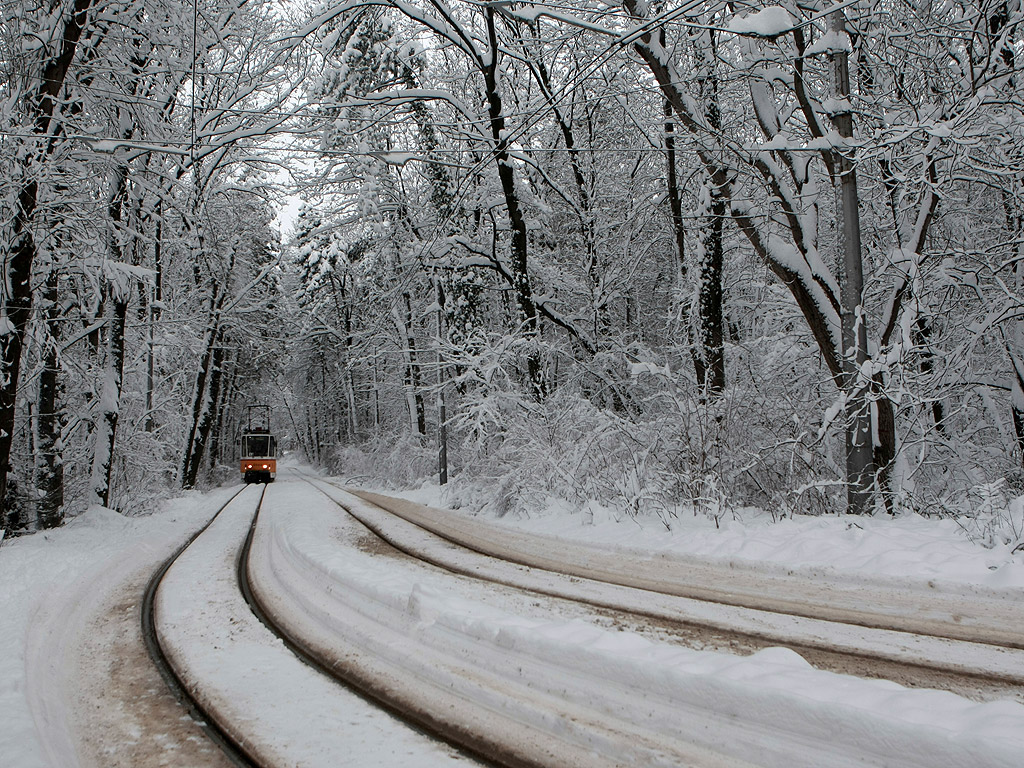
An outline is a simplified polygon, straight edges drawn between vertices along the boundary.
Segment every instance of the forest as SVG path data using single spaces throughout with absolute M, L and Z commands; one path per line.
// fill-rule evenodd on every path
M 50 528 L 96 504 L 136 515 L 170 494 L 237 480 L 236 443 L 250 403 L 269 403 L 280 442 L 310 463 L 348 477 L 408 487 L 429 478 L 452 485 L 452 504 L 519 513 L 554 498 L 578 512 L 597 502 L 671 526 L 679 515 L 725 516 L 753 506 L 775 514 L 923 514 L 980 519 L 1024 493 L 1024 79 L 1016 74 L 1023 8 L 1007 0 L 692 1 L 287 0 L 0 0 L 0 176 L 0 293 L 0 525 L 10 533 Z

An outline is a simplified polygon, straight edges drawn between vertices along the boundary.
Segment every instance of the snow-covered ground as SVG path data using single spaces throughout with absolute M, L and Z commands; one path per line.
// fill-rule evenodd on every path
M 890 683 L 863 681 L 814 670 L 790 650 L 770 649 L 747 659 L 661 646 L 643 638 L 584 624 L 578 616 L 516 616 L 507 604 L 497 606 L 430 585 L 428 577 L 396 574 L 391 563 L 378 563 L 371 554 L 327 546 L 323 538 L 309 555 L 324 568 L 372 591 L 386 588 L 390 605 L 407 605 L 410 626 L 423 633 L 430 624 L 470 627 L 479 639 L 492 636 L 524 653 L 537 651 L 569 663 L 598 659 L 615 678 L 613 690 L 658 680 L 669 699 L 702 690 L 732 701 L 734 713 L 748 720 L 759 712 L 784 724 L 800 719 L 800 728 L 825 732 L 845 724 L 846 738 L 871 754 L 890 754 L 925 765 L 1015 766 L 1024 750 L 1024 706 L 1011 701 L 977 704 L 943 692 L 906 690 Z M 147 518 L 125 519 L 107 510 L 93 509 L 59 530 L 4 542 L 0 550 L 0 720 L 0 768 L 73 768 L 76 722 L 65 655 L 81 628 L 74 625 L 84 605 L 98 600 L 145 563 L 154 565 L 208 518 L 231 492 L 225 488 L 207 496 L 189 495 Z M 1024 601 L 1024 558 L 1005 547 L 986 549 L 970 542 L 955 523 L 910 517 L 897 519 L 801 518 L 774 523 L 749 513 L 744 521 L 722 519 L 719 526 L 701 517 L 679 519 L 670 533 L 658 521 L 649 525 L 607 514 L 569 515 L 549 509 L 524 518 L 495 522 L 541 535 L 610 548 L 622 553 L 664 551 L 814 573 L 826 569 L 896 585 L 907 579 L 1020 590 Z M 293 541 L 316 542 L 316 530 L 294 528 L 286 517 L 282 534 Z M 403 494 L 422 503 L 444 503 L 436 487 Z M 220 546 L 222 557 L 232 545 L 226 538 Z M 785 744 L 775 744 L 776 754 L 785 754 Z M 363 755 L 372 754 L 373 744 L 365 744 Z
M 697 556 L 703 559 L 777 566 L 811 572 L 825 569 L 854 574 L 859 578 L 898 584 L 911 580 L 927 582 L 933 580 L 988 587 L 1021 589 L 1024 600 L 1024 550 L 1014 553 L 1006 543 L 987 548 L 971 541 L 964 526 L 951 519 L 928 519 L 918 515 L 853 517 L 849 516 L 794 517 L 775 520 L 766 512 L 748 509 L 721 516 L 717 521 L 703 515 L 682 515 L 672 520 L 671 531 L 658 519 L 635 519 L 593 502 L 582 512 L 571 513 L 555 501 L 548 508 L 538 509 L 527 516 L 490 517 L 491 522 L 534 534 L 596 545 L 628 555 L 636 550 L 648 555 L 661 552 Z M 416 490 L 379 492 L 446 509 L 449 495 L 438 485 L 426 484 Z M 1011 505 L 1017 527 L 1024 527 L 1020 499 Z M 475 512 L 467 508 L 461 512 L 470 516 Z
M 291 653 L 250 611 L 237 587 L 236 561 L 260 495 L 257 487 L 250 487 L 218 517 L 211 526 L 170 568 L 156 596 L 156 625 L 162 648 L 183 681 L 221 725 L 261 765 L 335 768 L 342 765 L 388 768 L 434 768 L 469 764 L 451 749 L 405 727 L 391 716 L 319 674 Z M 297 509 L 317 508 L 318 494 L 305 483 L 279 482 L 268 487 L 260 518 L 276 509 L 275 498 L 294 485 L 304 492 L 308 504 L 287 508 L 289 516 Z
M 547 732 L 599 765 L 598 754 L 611 765 L 676 765 L 686 743 L 731 761 L 767 766 L 872 765 L 905 766 L 1016 766 L 1024 743 L 1024 705 L 1009 701 L 978 704 L 944 692 L 907 689 L 886 681 L 868 681 L 814 669 L 794 652 L 775 647 L 742 659 L 723 653 L 693 651 L 573 617 L 552 615 L 539 599 L 524 609 L 496 590 L 452 580 L 451 574 L 410 567 L 337 544 L 345 535 L 333 530 L 335 517 L 307 494 L 287 508 L 304 510 L 300 517 L 284 509 L 270 521 L 280 560 L 293 563 L 275 570 L 306 572 L 295 577 L 292 595 L 309 597 L 331 589 L 333 602 L 341 604 L 333 616 L 326 606 L 317 611 L 350 648 L 363 643 L 354 635 L 385 638 L 401 626 L 400 638 L 413 637 L 417 654 L 388 639 L 382 644 L 398 657 L 405 653 L 416 688 L 435 678 L 436 687 L 453 687 L 451 668 L 470 666 L 465 695 L 476 700 L 480 711 L 510 712 L 526 733 Z M 565 702 L 572 715 L 553 717 L 540 705 L 520 712 L 514 700 L 534 701 L 545 696 Z M 573 733 L 564 723 L 615 723 L 608 732 Z M 329 490 L 330 494 L 355 509 L 361 502 Z M 497 676 L 498 682 L 488 689 L 487 676 Z M 296 601 L 281 600 L 301 612 Z
M 0 761 L 0 768 L 74 768 L 80 764 L 76 754 L 77 740 L 73 718 L 73 701 L 79 698 L 71 688 L 81 682 L 75 671 L 79 660 L 73 650 L 89 618 L 88 612 L 141 570 L 151 571 L 207 519 L 237 489 L 220 489 L 209 494 L 192 493 L 169 504 L 149 517 L 127 518 L 109 510 L 93 508 L 59 529 L 4 541 L 0 549 Z

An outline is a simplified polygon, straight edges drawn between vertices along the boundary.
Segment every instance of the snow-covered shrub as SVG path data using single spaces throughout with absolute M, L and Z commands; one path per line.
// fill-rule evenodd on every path
M 374 480 L 395 488 L 414 487 L 436 472 L 436 447 L 430 442 L 405 434 L 389 434 L 376 436 L 358 445 L 344 445 L 339 447 L 332 457 L 331 469 L 353 481 L 363 481 Z
M 956 508 L 947 507 L 941 510 L 945 515 L 954 518 L 971 539 L 987 547 L 1008 546 L 1012 552 L 1024 551 L 1024 496 L 1010 496 L 1006 481 L 1002 478 L 977 486 L 969 490 Z
M 154 434 L 139 430 L 130 432 L 124 429 L 124 450 L 115 455 L 115 463 L 112 475 L 110 507 L 126 515 L 144 515 L 154 513 L 159 507 L 159 502 L 181 492 L 166 455 L 167 449 Z M 239 478 L 237 464 L 233 462 L 229 467 L 216 467 L 211 473 L 203 487 L 214 487 L 225 482 L 236 483 Z

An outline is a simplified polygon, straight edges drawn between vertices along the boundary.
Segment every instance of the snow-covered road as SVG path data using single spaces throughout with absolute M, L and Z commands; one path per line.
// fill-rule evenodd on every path
M 235 742 L 261 766 L 408 766 L 442 766 L 466 761 L 441 744 L 402 725 L 392 717 L 303 663 L 254 617 L 239 590 L 235 565 L 260 498 L 262 486 L 248 487 L 170 567 L 156 595 L 156 625 L 161 647 L 186 687 Z M 271 487 L 265 507 L 267 512 L 277 508 L 276 487 Z
M 761 614 L 748 606 L 716 604 L 609 583 L 639 578 L 671 582 L 684 557 L 627 558 L 616 548 L 576 544 L 412 506 L 404 512 L 473 537 L 476 549 L 510 550 L 521 563 L 502 562 L 445 541 L 335 486 L 285 473 L 268 491 L 251 547 L 250 580 L 267 613 L 346 679 L 481 752 L 526 765 L 861 766 L 1018 766 L 1024 747 L 1024 705 L 1009 699 L 979 702 L 936 690 L 915 690 L 815 669 L 791 649 L 770 646 L 745 657 L 691 648 L 678 620 L 712 623 L 724 632 L 738 620 L 764 641 L 778 632 L 805 631 L 855 649 L 894 635 L 906 660 L 925 651 L 954 667 L 988 664 L 1022 677 L 1019 653 L 954 642 L 943 658 L 942 641 L 858 626 L 839 626 L 839 635 L 828 635 L 807 616 Z M 271 765 L 471 765 L 472 759 L 407 725 L 303 664 L 253 616 L 237 590 L 236 561 L 261 489 L 247 488 L 171 569 L 158 597 L 161 640 L 183 674 L 253 754 Z M 117 741 L 117 705 L 96 683 L 104 674 L 58 660 L 104 643 L 83 594 L 99 594 L 112 612 L 124 612 L 126 585 L 139 583 L 137 560 L 116 555 L 113 541 L 107 561 L 88 570 L 90 583 L 39 602 L 35 615 L 23 620 L 20 604 L 7 602 L 34 645 L 26 656 L 27 678 L 11 668 L 15 688 L 27 685 L 29 722 L 16 715 L 0 731 L 0 767 L 103 765 L 94 756 L 108 749 L 112 766 L 133 764 Z M 924 610 L 939 625 L 963 592 L 967 603 L 960 624 L 985 611 L 1012 621 L 1020 606 L 1019 590 L 918 582 L 907 600 L 923 593 L 947 605 Z M 905 612 L 893 582 L 864 577 L 849 593 L 893 590 L 892 603 L 881 611 L 901 622 Z M 547 557 L 553 565 L 576 564 L 602 573 L 603 582 L 526 566 L 525 557 Z M 765 566 L 766 584 L 801 576 Z M 87 711 L 89 695 L 102 692 L 103 717 Z M 2 550 L 18 558 L 28 550 L 18 541 Z M 756 587 L 757 566 L 737 569 Z M 978 617 L 992 631 L 1001 631 L 991 615 Z M 154 564 L 165 543 L 142 558 Z M 119 519 L 112 515 L 92 520 L 109 526 Z M 13 701 L 10 688 L 0 691 L 0 702 Z M 70 537 L 79 521 L 53 537 Z M 333 498 L 371 526 L 345 513 Z M 189 758 L 180 764 L 215 765 Z
M 600 609 L 550 596 L 556 581 L 566 596 L 575 588 L 592 591 L 591 603 L 629 603 L 645 614 L 657 613 L 648 601 L 677 611 L 679 598 L 486 560 L 400 522 L 352 495 L 328 485 L 281 481 L 269 488 L 254 540 L 250 568 L 254 590 L 268 613 L 333 668 L 431 727 L 467 741 L 477 750 L 527 764 L 553 765 L 970 766 L 1017 766 L 1024 743 L 1024 706 L 1011 701 L 977 703 L 945 692 L 910 690 L 885 681 L 868 681 L 815 669 L 790 649 L 772 648 L 744 657 L 690 650 L 669 638 L 617 628 Z M 223 607 L 235 553 L 247 516 L 241 512 L 230 533 L 185 568 L 192 581 L 182 596 L 209 589 L 207 600 L 180 599 L 190 633 L 203 622 L 193 606 L 214 604 L 225 630 L 208 643 L 186 633 L 182 647 L 219 648 L 234 642 L 244 609 Z M 281 754 L 303 765 L 330 765 L 342 747 L 319 741 L 323 718 L 307 712 L 291 725 L 260 725 L 261 738 L 280 739 L 275 733 L 303 733 L 302 745 L 317 744 L 323 751 L 295 756 L 286 745 Z M 251 714 L 256 691 L 238 687 L 238 679 L 256 679 L 218 659 L 195 675 L 228 687 L 224 699 Z M 428 563 L 394 550 L 326 497 L 335 498 L 407 551 L 428 552 L 434 562 L 461 558 L 460 572 L 499 577 L 499 585 Z M 273 683 L 275 701 L 286 700 L 289 713 L 302 705 L 284 692 L 285 680 L 300 677 L 291 670 Z M 244 638 L 228 658 L 251 659 L 256 653 Z M 509 585 L 524 581 L 547 581 L 542 594 Z M 1018 673 L 1019 657 L 1000 662 L 998 653 L 988 661 Z M 854 647 L 868 629 L 852 627 L 846 641 Z M 915 641 L 900 633 L 901 653 L 912 654 Z M 787 615 L 775 620 L 796 627 L 811 620 Z M 729 614 L 748 609 L 718 605 L 711 609 Z M 219 560 L 220 578 L 204 570 Z M 262 719 L 273 707 L 257 703 Z M 563 552 L 567 560 L 580 559 L 581 552 Z M 978 645 L 969 652 L 983 654 L 992 648 Z
M 0 555 L 0 702 L 0 768 L 157 768 L 168 765 L 225 768 L 230 764 L 172 697 L 147 655 L 141 636 L 138 610 L 144 588 L 152 571 L 235 490 L 228 489 L 180 498 L 167 513 L 131 520 L 108 510 L 95 509 L 57 530 L 5 542 Z

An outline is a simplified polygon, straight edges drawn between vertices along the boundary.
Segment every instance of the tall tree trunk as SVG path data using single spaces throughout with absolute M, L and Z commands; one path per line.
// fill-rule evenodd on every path
M 30 281 L 32 266 L 36 256 L 36 245 L 30 228 L 37 204 L 38 186 L 34 180 L 23 187 L 19 194 L 13 229 L 13 247 L 7 261 L 7 290 L 3 291 L 4 304 L 0 316 L 0 351 L 2 355 L 2 368 L 0 372 L 0 527 L 7 529 L 8 523 L 4 502 L 10 467 L 10 453 L 15 427 L 15 410 L 23 346 L 31 312 L 31 292 Z
M 126 277 L 106 275 L 102 278 L 104 283 L 103 310 L 105 337 L 104 364 L 96 424 L 90 486 L 93 502 L 102 506 L 109 506 L 114 449 L 119 414 L 124 363 L 125 325 L 130 293 Z M 115 170 L 108 207 L 109 226 L 108 237 L 108 253 L 112 264 L 124 263 L 125 246 L 123 240 L 125 236 L 122 220 L 127 199 L 128 166 L 122 165 Z
M 676 155 L 675 125 L 673 120 L 674 112 L 671 102 L 666 99 L 664 103 L 664 127 L 667 171 L 666 177 L 667 195 L 676 253 L 677 269 L 673 271 L 677 275 L 681 296 L 686 289 L 688 273 L 685 238 L 686 230 L 683 216 L 682 197 L 679 186 Z M 707 377 L 707 367 L 704 354 L 700 354 L 695 343 L 694 330 L 691 324 L 690 308 L 685 298 L 680 302 L 679 311 L 680 326 L 685 334 L 699 390 L 704 390 Z M 662 33 L 662 45 L 665 37 Z
M 128 303 L 127 292 L 120 290 L 115 285 L 108 283 L 104 302 L 105 336 L 106 341 L 104 353 L 105 361 L 97 417 L 95 421 L 93 458 L 90 484 L 91 502 L 105 507 L 109 506 L 114 450 L 119 413 L 124 360 L 124 334 Z
M 874 478 L 874 457 L 868 384 L 862 377 L 862 366 L 868 360 L 866 317 L 863 311 L 863 269 L 859 215 L 859 196 L 855 165 L 847 147 L 836 153 L 836 163 L 840 184 L 840 229 L 843 268 L 840 277 L 843 380 L 847 412 L 846 453 L 847 511 L 853 514 L 862 514 L 870 511 Z M 834 84 L 839 102 L 844 107 L 833 115 L 833 122 L 840 136 L 851 139 L 853 135 L 853 115 L 849 103 L 851 92 L 848 58 L 846 51 L 837 50 L 832 52 Z M 839 36 L 845 36 L 846 15 L 840 10 L 830 16 L 830 31 Z
M 345 369 L 344 382 L 347 410 L 347 419 L 346 423 L 349 439 L 358 441 L 359 427 L 359 422 L 356 399 L 356 390 L 354 366 L 354 333 L 352 325 L 352 308 L 346 297 L 346 289 L 347 277 L 343 275 L 339 287 L 341 299 L 340 306 L 336 301 L 336 311 L 342 316 L 345 334 L 344 339 L 344 358 L 343 362 Z
M 698 255 L 697 338 L 697 354 L 702 364 L 697 369 L 697 381 L 703 395 L 713 399 L 723 391 L 725 386 L 723 273 L 724 269 L 724 222 L 727 210 L 727 196 L 722 188 L 709 177 L 706 188 L 707 198 L 700 224 L 700 247 Z M 704 105 L 704 113 L 709 129 L 716 134 L 721 134 L 722 129 L 715 30 L 710 28 L 698 30 L 695 48 L 700 102 Z
M 221 365 L 223 357 L 222 338 L 222 328 L 216 327 L 209 330 L 207 337 L 207 343 L 202 357 L 194 391 L 193 414 L 187 450 L 183 458 L 182 471 L 182 488 L 195 488 L 214 417 L 214 408 L 219 390 Z
M 426 435 L 425 408 L 422 391 L 416 344 L 412 323 L 411 297 L 408 291 L 402 293 L 402 308 L 395 306 L 393 310 L 393 316 L 400 339 L 403 346 L 402 355 L 404 363 L 403 378 L 410 419 L 411 430 L 418 435 Z
M 320 464 L 320 446 L 314 430 L 314 423 L 316 416 L 316 406 L 311 409 L 307 408 L 306 419 L 306 424 L 307 438 L 310 448 L 310 458 L 316 466 Z
M 226 350 L 219 366 L 220 371 L 219 380 L 209 439 L 209 449 L 207 453 L 207 466 L 210 471 L 214 470 L 223 459 L 224 428 L 229 409 L 228 404 L 236 373 L 236 367 L 229 358 Z
M 209 360 L 208 383 L 208 393 L 203 399 L 200 414 L 196 425 L 192 448 L 186 467 L 183 487 L 192 488 L 196 487 L 209 441 L 211 431 L 216 419 L 216 407 L 218 403 L 221 387 L 224 355 L 223 332 L 218 330 Z
M 204 335 L 203 349 L 193 388 L 191 417 L 181 459 L 179 481 L 183 489 L 194 488 L 194 479 L 190 479 L 190 471 L 194 455 L 197 432 L 206 407 L 209 390 L 209 378 L 212 365 L 213 352 L 220 330 L 218 316 L 219 288 L 215 286 L 213 295 L 209 297 L 208 323 Z
M 537 339 L 540 329 L 539 316 L 528 273 L 528 236 L 526 223 L 515 186 L 515 177 L 512 161 L 508 151 L 508 140 L 499 83 L 500 50 L 497 41 L 493 6 L 487 6 L 484 11 L 487 29 L 490 56 L 482 71 L 488 108 L 489 123 L 494 147 L 493 153 L 503 194 L 511 232 L 510 278 L 524 334 L 529 339 Z M 534 396 L 538 401 L 543 400 L 546 394 L 539 352 L 532 351 L 527 354 L 527 374 Z
M 163 235 L 163 199 L 161 198 L 156 204 L 154 230 L 154 276 L 152 300 L 148 303 L 149 319 L 148 317 L 146 364 L 147 369 L 146 380 L 146 406 L 145 431 L 151 433 L 156 430 L 155 409 L 155 366 L 156 330 L 162 310 L 163 294 L 163 260 L 162 255 Z
M 380 422 L 381 418 L 380 407 L 380 393 L 378 375 L 379 351 L 375 349 L 372 361 L 372 374 L 373 412 L 373 417 L 374 437 L 380 433 Z
M 709 185 L 708 191 L 710 199 L 706 217 L 702 223 L 699 259 L 698 321 L 699 333 L 699 348 L 697 352 L 703 363 L 698 370 L 698 385 L 709 398 L 714 398 L 725 389 L 724 333 L 723 308 L 724 299 L 723 284 L 724 254 L 723 237 L 726 200 L 718 189 Z
M 58 305 L 58 273 L 55 265 L 50 265 L 44 285 L 43 301 L 47 328 L 38 387 L 38 431 L 36 484 L 39 496 L 37 504 L 37 518 L 40 528 L 53 528 L 62 524 L 64 515 L 63 452 L 62 435 L 65 419 L 60 403 L 61 393 L 58 348 L 60 311 Z
M 17 192 L 10 239 L 10 251 L 0 254 L 6 273 L 6 286 L 0 286 L 2 301 L 0 308 L 0 528 L 6 528 L 4 496 L 6 492 L 15 420 L 15 414 L 22 350 L 31 312 L 31 291 L 30 280 L 37 249 L 32 230 L 39 194 L 37 165 L 53 155 L 57 142 L 52 123 L 57 100 L 76 52 L 93 0 L 75 0 L 59 38 L 60 44 L 53 49 L 53 55 L 42 62 L 37 83 L 26 99 L 34 136 L 47 138 L 38 152 L 28 151 L 17 178 L 25 180 Z

